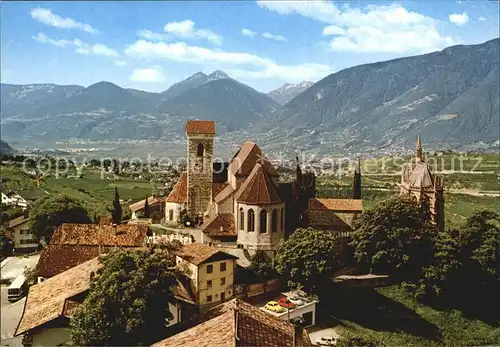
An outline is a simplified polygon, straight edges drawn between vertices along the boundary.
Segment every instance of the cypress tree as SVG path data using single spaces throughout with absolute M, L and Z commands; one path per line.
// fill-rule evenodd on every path
M 111 211 L 113 224 L 119 224 L 121 223 L 122 215 L 122 209 L 118 192 L 117 187 L 115 187 L 115 192 L 113 204 L 113 210 Z
M 145 218 L 149 218 L 150 214 L 150 208 L 148 202 L 148 198 L 147 196 L 145 200 L 144 211 L 144 216 Z

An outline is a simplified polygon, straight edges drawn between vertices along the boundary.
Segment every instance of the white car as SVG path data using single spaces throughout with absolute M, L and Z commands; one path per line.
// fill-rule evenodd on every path
M 304 305 L 304 301 L 302 300 L 298 297 L 289 297 L 288 299 L 293 303 L 297 305 L 297 306 L 301 306 Z
M 336 339 L 333 337 L 329 337 L 322 337 L 316 340 L 316 345 L 319 346 L 335 346 L 336 344 Z

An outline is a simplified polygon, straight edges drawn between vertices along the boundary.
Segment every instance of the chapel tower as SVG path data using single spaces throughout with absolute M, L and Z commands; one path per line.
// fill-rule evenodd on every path
M 213 164 L 213 156 L 215 132 L 215 121 L 188 120 L 186 124 L 187 148 L 187 214 L 190 218 L 195 219 L 199 217 L 202 218 L 210 203 L 212 198 Z

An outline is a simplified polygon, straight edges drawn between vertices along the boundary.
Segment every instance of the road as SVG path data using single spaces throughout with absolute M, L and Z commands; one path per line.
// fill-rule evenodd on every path
M 15 302 L 9 302 L 7 298 L 8 290 L 8 286 L 0 286 L 0 306 L 1 312 L 0 319 L 1 327 L 0 332 L 1 342 L 0 346 L 18 347 L 22 347 L 22 337 L 18 337 L 14 338 L 13 335 L 21 317 L 26 299 L 25 297 Z M 36 255 L 28 257 L 11 257 L 1 263 L 1 278 L 9 278 L 14 279 L 24 271 L 24 265 L 34 269 L 38 261 L 40 255 Z

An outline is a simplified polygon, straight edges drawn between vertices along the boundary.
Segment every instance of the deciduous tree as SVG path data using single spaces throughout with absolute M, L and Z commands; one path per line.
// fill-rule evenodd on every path
M 339 237 L 332 232 L 317 230 L 310 228 L 305 229 L 301 228 L 296 230 L 286 241 L 282 241 L 277 251 L 275 261 L 275 266 L 277 271 L 288 279 L 288 286 L 293 287 L 301 286 L 307 291 L 320 291 L 323 285 L 329 283 L 329 278 L 334 272 L 342 267 L 340 256 L 341 241 Z
M 39 239 L 43 237 L 48 241 L 51 237 L 55 229 L 60 225 L 64 223 L 90 223 L 92 222 L 87 213 L 87 212 L 80 202 L 65 195 L 58 195 L 49 197 L 37 202 L 29 214 L 29 221 L 33 232 Z
M 108 255 L 102 258 L 103 266 L 92 280 L 89 293 L 82 305 L 73 316 L 70 324 L 72 344 L 79 346 L 146 346 L 165 338 L 166 325 L 172 317 L 168 305 L 174 301 L 172 289 L 176 282 L 175 267 L 175 260 L 171 252 L 155 249 L 150 251 L 129 252 L 119 251 Z

